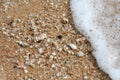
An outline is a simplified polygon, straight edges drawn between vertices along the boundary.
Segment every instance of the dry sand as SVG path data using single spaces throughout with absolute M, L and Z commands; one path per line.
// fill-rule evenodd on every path
M 94 58 L 91 53 L 92 49 L 89 43 L 84 36 L 77 31 L 74 26 L 72 18 L 69 4 L 69 0 L 0 0 L 0 80 L 110 80 L 108 76 L 99 69 Z

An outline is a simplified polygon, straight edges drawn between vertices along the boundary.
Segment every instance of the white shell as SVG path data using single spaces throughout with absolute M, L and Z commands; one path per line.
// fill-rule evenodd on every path
M 67 45 L 73 49 L 73 50 L 77 49 L 77 46 L 74 44 L 69 44 Z
M 79 51 L 77 55 L 77 56 L 81 57 L 85 55 L 84 54 L 82 51 Z

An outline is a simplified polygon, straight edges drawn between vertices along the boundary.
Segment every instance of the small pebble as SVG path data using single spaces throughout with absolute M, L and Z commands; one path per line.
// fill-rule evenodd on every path
M 43 53 L 43 49 L 41 48 L 39 48 L 38 51 L 41 55 Z
M 5 22 L 7 25 L 11 25 L 13 22 L 14 21 L 13 18 L 10 17 L 6 19 Z
M 45 39 L 46 37 L 47 39 L 47 34 L 44 33 L 38 36 L 34 37 L 34 42 L 39 42 Z
M 65 75 L 64 77 L 65 79 L 69 78 L 69 75 Z
M 79 51 L 77 55 L 78 56 L 80 57 L 85 55 L 84 54 L 82 51 Z
M 24 69 L 24 72 L 25 74 L 29 72 L 28 71 L 27 69 Z
M 56 54 L 56 52 L 53 52 L 52 55 L 55 56 Z
M 84 79 L 88 79 L 88 76 L 84 76 Z
M 62 39 L 62 35 L 58 35 L 57 37 L 58 39 Z
M 74 44 L 69 44 L 67 45 L 73 49 L 73 50 L 77 49 L 77 46 Z
M 50 55 L 50 56 L 51 61 L 54 57 L 53 55 Z
M 26 47 L 30 45 L 25 42 L 20 41 L 16 41 L 21 47 Z
M 59 72 L 55 75 L 58 77 L 62 76 L 61 75 L 61 73 Z
M 57 65 L 53 64 L 52 63 L 51 68 L 55 68 L 56 66 Z
M 69 22 L 69 20 L 68 19 L 64 17 L 62 23 L 65 24 Z

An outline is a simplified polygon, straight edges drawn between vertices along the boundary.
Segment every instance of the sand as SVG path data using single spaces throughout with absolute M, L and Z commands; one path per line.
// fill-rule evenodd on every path
M 110 78 L 103 72 L 99 69 L 95 59 L 92 55 L 92 53 L 91 53 L 93 49 L 91 48 L 90 44 L 83 35 L 76 30 L 73 22 L 70 9 L 69 0 L 0 0 L 0 80 L 110 80 Z

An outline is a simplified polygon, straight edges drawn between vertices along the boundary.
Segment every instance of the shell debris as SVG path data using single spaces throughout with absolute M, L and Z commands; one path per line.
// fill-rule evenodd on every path
M 76 48 L 78 47 L 74 44 L 68 44 L 68 46 L 74 50 L 78 49 Z
M 77 56 L 81 57 L 85 55 L 82 51 L 79 51 L 77 54 Z

